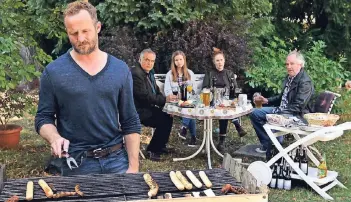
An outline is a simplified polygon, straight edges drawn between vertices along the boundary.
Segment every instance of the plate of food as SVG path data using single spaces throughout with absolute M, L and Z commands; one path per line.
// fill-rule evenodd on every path
M 192 100 L 189 100 L 185 101 L 179 100 L 178 103 L 179 108 L 180 107 L 187 108 L 193 108 L 196 106 L 194 105 Z

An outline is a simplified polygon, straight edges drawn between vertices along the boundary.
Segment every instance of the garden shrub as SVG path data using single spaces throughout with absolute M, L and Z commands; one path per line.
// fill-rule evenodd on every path
M 109 31 L 105 32 L 101 38 L 101 43 L 100 47 L 104 50 L 126 61 L 129 66 L 135 66 L 138 61 L 138 55 L 143 48 L 150 48 L 156 52 L 157 56 L 154 70 L 158 73 L 165 73 L 169 70 L 172 53 L 177 50 L 182 50 L 186 54 L 189 67 L 196 73 L 204 73 L 214 67 L 211 56 L 213 47 L 217 47 L 224 51 L 226 58 L 226 68 L 231 69 L 236 73 L 247 68 L 250 63 L 250 51 L 248 47 L 247 36 L 239 33 L 244 29 L 246 23 L 232 20 L 230 24 L 226 24 L 214 20 L 210 21 L 193 21 L 184 25 L 180 28 L 173 28 L 168 31 L 160 32 L 153 34 L 147 33 L 142 35 L 138 35 L 129 28 L 115 28 Z

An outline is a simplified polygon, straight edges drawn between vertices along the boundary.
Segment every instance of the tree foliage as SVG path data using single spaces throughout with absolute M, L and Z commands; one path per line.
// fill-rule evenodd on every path
M 164 32 L 160 32 L 155 36 L 151 34 L 149 36 L 133 34 L 133 30 L 127 27 L 119 28 L 114 28 L 101 37 L 101 48 L 106 51 L 124 60 L 131 67 L 135 66 L 138 61 L 138 54 L 145 48 L 151 48 L 156 52 L 157 56 L 154 69 L 158 73 L 165 73 L 170 69 L 171 56 L 174 51 L 181 50 L 186 54 L 189 67 L 196 73 L 203 73 L 214 67 L 212 60 L 213 47 L 217 47 L 224 51 L 226 59 L 226 68 L 230 69 L 237 73 L 241 70 L 245 70 L 249 66 L 250 62 L 251 51 L 248 46 L 248 35 L 239 32 L 245 29 L 247 23 L 243 21 L 232 21 L 227 24 L 217 20 L 205 21 L 192 21 L 179 28 L 174 28 Z
M 105 0 L 104 2 L 99 3 L 97 7 L 103 20 L 109 27 L 119 25 L 129 25 L 137 27 L 140 30 L 154 30 L 158 31 L 175 26 L 180 25 L 193 20 L 201 20 L 208 16 L 214 16 L 217 18 L 230 19 L 234 16 L 252 16 L 256 15 L 258 16 L 267 15 L 271 10 L 271 3 L 267 0 L 218 0 L 214 1 L 206 0 L 153 0 L 143 1 L 139 0 L 135 1 L 123 0 L 118 1 L 110 0 Z
M 293 39 L 296 46 L 304 50 L 312 41 L 323 40 L 326 44 L 325 54 L 330 57 L 336 60 L 341 56 L 347 57 L 348 67 L 351 63 L 351 4 L 349 0 L 280 0 L 271 0 L 273 7 L 272 15 L 275 17 L 275 25 L 277 29 L 277 33 L 285 40 L 289 40 Z
M 5 125 L 5 129 L 9 118 L 22 115 L 25 109 L 29 108 L 33 103 L 32 99 L 15 90 L 22 83 L 32 80 L 40 75 L 39 68 L 44 64 L 50 61 L 51 57 L 44 52 L 38 45 L 36 41 L 36 28 L 39 27 L 39 22 L 35 20 L 35 16 L 31 15 L 26 4 L 20 0 L 1 0 L 0 13 L 0 97 L 0 124 Z M 31 50 L 32 56 L 30 57 L 26 57 L 26 50 Z

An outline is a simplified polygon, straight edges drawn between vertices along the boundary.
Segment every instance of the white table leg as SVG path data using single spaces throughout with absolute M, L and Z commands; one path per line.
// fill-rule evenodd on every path
M 203 140 L 200 147 L 199 148 L 195 153 L 187 157 L 181 158 L 173 158 L 173 161 L 179 161 L 188 160 L 194 157 L 198 154 L 199 154 L 202 149 L 204 148 L 206 151 L 207 155 L 208 165 L 209 169 L 212 169 L 211 162 L 211 146 L 217 154 L 223 158 L 224 157 L 216 148 L 214 144 L 212 136 L 212 132 L 213 120 L 211 119 L 204 119 L 204 135 Z
M 206 121 L 206 126 L 208 130 L 207 131 L 206 149 L 207 152 L 208 164 L 209 169 L 212 169 L 211 162 L 210 147 L 210 140 L 212 132 L 212 119 L 208 119 L 204 121 Z
M 279 152 L 276 156 L 271 159 L 267 164 L 269 166 L 273 164 L 271 161 L 274 159 L 278 159 L 282 157 L 286 160 L 299 176 L 321 196 L 325 199 L 328 200 L 333 200 L 333 198 L 329 195 L 312 181 L 312 180 L 305 175 L 302 171 L 293 161 L 287 154 L 290 151 L 294 148 L 298 146 L 303 144 L 303 143 L 308 141 L 313 136 L 317 134 L 318 135 L 317 131 L 316 134 L 311 134 L 311 135 L 301 139 L 297 141 L 288 147 L 284 149 L 276 138 L 276 137 L 272 132 L 268 125 L 264 125 L 264 128 L 266 131 L 271 140 L 272 141 Z
M 179 161 L 188 160 L 195 157 L 198 153 L 199 154 L 204 147 L 207 140 L 208 132 L 208 128 L 207 130 L 206 124 L 207 122 L 205 118 L 204 123 L 204 131 L 203 135 L 204 134 L 202 143 L 201 144 L 197 151 L 193 154 L 187 157 L 181 158 L 173 158 L 173 161 Z

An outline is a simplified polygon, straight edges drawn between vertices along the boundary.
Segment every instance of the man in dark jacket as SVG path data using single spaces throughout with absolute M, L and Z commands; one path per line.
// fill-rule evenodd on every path
M 166 113 L 162 111 L 162 109 L 166 102 L 176 98 L 175 96 L 171 96 L 167 98 L 160 92 L 159 88 L 156 83 L 153 71 L 154 61 L 155 63 L 156 54 L 150 49 L 146 49 L 141 52 L 139 61 L 140 65 L 132 69 L 131 69 L 133 80 L 133 93 L 135 106 L 140 118 L 141 123 L 145 126 L 155 128 L 155 131 L 149 145 L 147 149 L 148 153 L 149 160 L 159 161 L 161 160 L 160 155 L 164 153 L 168 153 L 166 146 L 169 138 L 172 126 L 173 120 L 171 116 Z
M 283 83 L 283 90 L 281 94 L 273 97 L 268 98 L 268 99 L 262 96 L 258 96 L 254 98 L 254 101 L 260 101 L 264 104 L 268 104 L 274 106 L 279 106 L 277 107 L 269 107 L 257 108 L 250 114 L 250 118 L 253 126 L 260 141 L 261 147 L 255 150 L 260 153 L 265 153 L 270 148 L 271 142 L 266 132 L 263 127 L 266 122 L 266 114 L 288 114 L 299 117 L 302 117 L 304 114 L 309 112 L 309 108 L 308 104 L 314 92 L 314 88 L 311 80 L 307 73 L 304 69 L 305 61 L 303 56 L 300 52 L 292 51 L 287 57 L 285 65 L 286 65 L 288 75 L 286 77 Z M 283 139 L 278 139 L 281 141 Z

